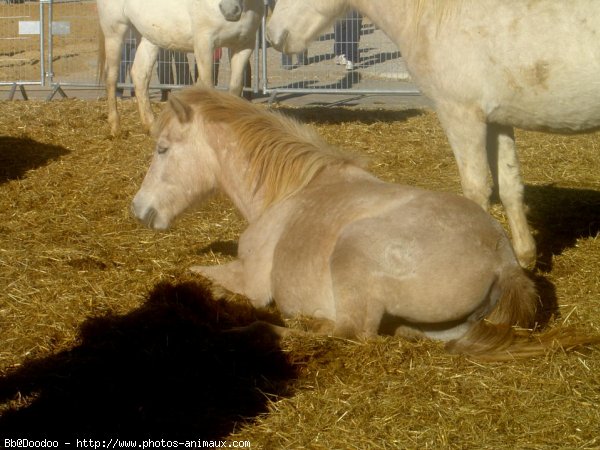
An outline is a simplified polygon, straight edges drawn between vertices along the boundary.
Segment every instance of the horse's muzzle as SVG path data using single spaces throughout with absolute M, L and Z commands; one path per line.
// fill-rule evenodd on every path
M 243 12 L 243 8 L 240 7 L 237 3 L 233 4 L 230 2 L 226 3 L 222 0 L 219 5 L 219 8 L 224 17 L 227 21 L 234 22 L 239 21 Z
M 285 45 L 289 32 L 286 30 L 280 33 L 276 33 L 267 26 L 267 31 L 266 36 L 268 41 L 272 47 L 281 52 L 286 53 L 285 49 Z

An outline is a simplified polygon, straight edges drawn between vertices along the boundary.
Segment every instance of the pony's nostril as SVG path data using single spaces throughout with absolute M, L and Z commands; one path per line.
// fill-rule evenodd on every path
M 157 216 L 158 212 L 153 206 L 145 210 L 136 207 L 135 202 L 131 204 L 131 212 L 136 219 L 141 223 L 146 226 L 150 228 L 154 228 L 154 223 Z
M 158 214 L 157 210 L 152 207 L 148 209 L 146 213 L 141 220 L 143 224 L 150 228 L 153 228 L 154 221 Z

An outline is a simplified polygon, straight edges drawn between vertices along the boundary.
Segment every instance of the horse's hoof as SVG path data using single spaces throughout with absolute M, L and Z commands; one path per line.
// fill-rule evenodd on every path
M 111 131 L 110 132 L 112 137 L 115 138 L 120 137 L 122 133 L 122 131 L 120 127 L 118 126 L 114 127 L 111 127 Z
M 521 267 L 525 269 L 532 269 L 535 267 L 537 259 L 537 253 L 535 247 L 531 250 L 517 253 L 517 259 Z

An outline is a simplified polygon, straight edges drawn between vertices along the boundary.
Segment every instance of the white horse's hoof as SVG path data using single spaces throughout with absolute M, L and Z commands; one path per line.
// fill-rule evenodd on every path
M 529 247 L 524 249 L 519 250 L 515 249 L 516 256 L 520 266 L 526 269 L 531 269 L 535 266 L 537 259 L 537 252 L 535 244 L 533 244 L 533 247 Z

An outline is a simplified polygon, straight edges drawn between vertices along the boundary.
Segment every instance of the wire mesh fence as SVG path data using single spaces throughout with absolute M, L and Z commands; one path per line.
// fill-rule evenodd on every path
M 30 2 L 26 3 L 21 1 L 5 0 L 0 3 L 0 84 L 13 84 L 17 82 L 25 84 L 39 84 L 43 83 L 44 61 L 39 57 L 43 52 L 44 44 L 42 30 L 43 16 L 44 10 L 39 2 Z

